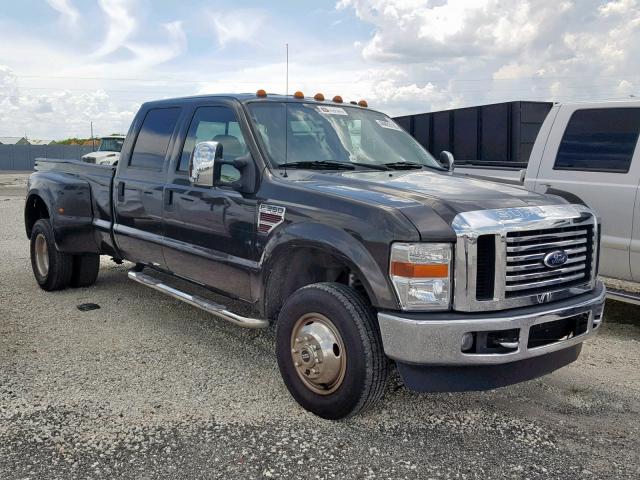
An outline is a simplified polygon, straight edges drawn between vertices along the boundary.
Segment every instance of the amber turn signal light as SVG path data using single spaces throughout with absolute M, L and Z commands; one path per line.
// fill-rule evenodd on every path
M 259 89 L 258 91 L 257 89 L 256 95 L 257 97 L 262 98 L 266 97 L 267 95 L 266 91 L 263 89 Z
M 299 91 L 296 91 L 293 96 L 297 99 L 304 99 L 304 96 L 303 92 Z
M 404 262 L 393 262 L 391 266 L 391 275 L 408 278 L 449 278 L 449 269 L 447 264 L 415 264 Z

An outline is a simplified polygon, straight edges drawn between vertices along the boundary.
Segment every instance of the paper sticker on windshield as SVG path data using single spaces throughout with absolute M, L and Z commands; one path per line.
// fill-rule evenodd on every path
M 401 127 L 392 121 L 390 121 L 375 119 L 378 124 L 378 125 L 384 128 L 400 131 L 402 130 Z
M 323 114 L 334 115 L 341 115 L 348 116 L 348 114 L 344 109 L 340 107 L 326 106 L 317 106 L 318 111 Z

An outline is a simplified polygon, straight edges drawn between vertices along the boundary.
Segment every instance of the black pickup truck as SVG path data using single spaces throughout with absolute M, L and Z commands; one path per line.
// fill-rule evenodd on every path
M 494 388 L 541 376 L 577 359 L 583 341 L 593 335 L 601 324 L 605 289 L 597 279 L 599 224 L 591 209 L 554 196 L 536 194 L 520 188 L 456 176 L 448 167 L 446 151 L 441 165 L 389 117 L 360 104 L 333 98 L 271 95 L 261 91 L 255 94 L 202 96 L 144 103 L 131 125 L 117 167 L 41 158 L 29 181 L 25 210 L 26 233 L 31 243 L 32 266 L 38 284 L 45 290 L 89 286 L 97 279 L 100 254 L 134 263 L 128 277 L 243 327 L 260 328 L 276 323 L 276 356 L 284 382 L 295 399 L 305 408 L 325 418 L 344 418 L 368 407 L 381 397 L 392 360 L 408 388 L 420 391 L 458 391 Z M 249 303 L 256 314 L 247 317 L 177 284 L 222 294 Z

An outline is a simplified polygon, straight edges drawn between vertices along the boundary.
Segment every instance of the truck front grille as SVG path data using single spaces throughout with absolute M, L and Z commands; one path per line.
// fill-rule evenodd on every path
M 489 311 L 515 308 L 552 302 L 591 291 L 596 285 L 598 242 L 598 226 L 594 212 L 582 205 L 554 205 L 550 206 L 511 208 L 466 212 L 457 215 L 452 224 L 457 236 L 455 251 L 454 293 L 453 308 L 460 311 Z
M 506 298 L 541 293 L 550 289 L 556 289 L 560 286 L 567 286 L 588 281 L 590 276 L 593 245 L 593 225 L 584 225 L 526 231 L 508 232 L 506 238 L 506 261 L 505 294 Z M 567 254 L 568 260 L 561 267 L 551 267 L 544 264 L 544 257 L 555 251 L 562 251 Z

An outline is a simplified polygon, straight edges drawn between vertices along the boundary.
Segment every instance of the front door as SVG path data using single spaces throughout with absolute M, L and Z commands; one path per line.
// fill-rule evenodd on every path
M 232 160 L 249 154 L 235 111 L 224 103 L 198 107 L 193 114 L 182 150 L 169 174 L 165 192 L 164 228 L 165 234 L 165 259 L 169 270 L 177 275 L 218 290 L 234 297 L 250 299 L 250 275 L 255 266 L 253 253 L 255 230 L 256 200 L 232 189 L 228 184 L 240 178 L 240 172 L 231 165 L 222 165 L 221 183 L 211 188 L 192 186 L 188 178 L 189 159 L 196 144 L 203 141 L 215 141 L 222 144 L 224 160 Z

